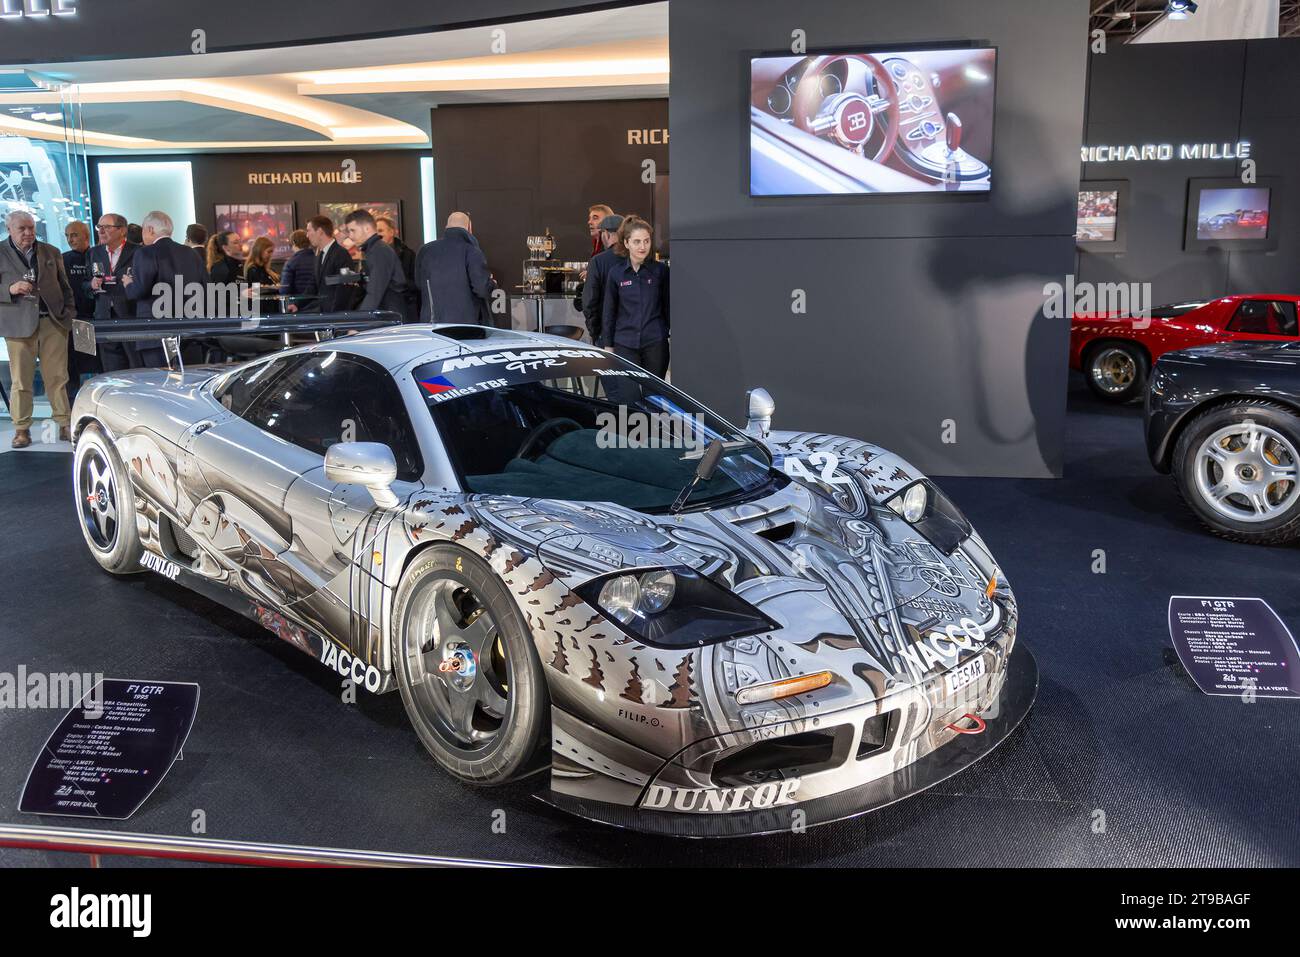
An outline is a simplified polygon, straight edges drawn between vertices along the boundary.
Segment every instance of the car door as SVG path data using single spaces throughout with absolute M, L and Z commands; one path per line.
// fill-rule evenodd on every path
M 283 561 L 293 537 L 293 522 L 285 506 L 287 492 L 298 477 L 316 466 L 319 457 L 262 428 L 274 399 L 284 388 L 285 379 L 309 357 L 299 354 L 279 357 L 243 368 L 213 390 L 214 414 L 189 426 L 183 445 L 208 493 L 195 509 L 187 532 L 209 552 L 216 555 L 221 568 L 204 570 L 212 577 L 224 576 L 227 584 L 256 600 L 277 607 L 298 598 L 306 589 L 301 577 Z
M 382 535 L 401 509 L 380 509 L 364 486 L 332 482 L 325 477 L 324 458 L 329 447 L 339 442 L 380 442 L 394 451 L 398 477 L 391 489 L 403 504 L 422 488 L 423 467 L 418 444 L 396 382 L 384 368 L 364 357 L 342 352 L 318 352 L 283 377 L 252 422 L 310 455 L 310 467 L 301 470 L 286 492 L 284 507 L 293 527 L 281 560 L 294 574 L 298 592 L 287 609 L 313 629 L 332 636 L 375 665 L 371 657 L 378 654 L 377 632 L 370 627 L 372 601 L 383 561 Z

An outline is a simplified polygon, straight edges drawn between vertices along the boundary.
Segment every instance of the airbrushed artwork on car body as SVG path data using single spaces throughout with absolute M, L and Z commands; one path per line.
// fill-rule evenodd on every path
M 388 691 L 397 683 L 404 622 L 393 613 L 407 570 L 429 546 L 452 546 L 484 561 L 509 594 L 531 638 L 550 702 L 551 800 L 572 810 L 598 806 L 695 815 L 722 815 L 802 804 L 894 775 L 995 717 L 1018 625 L 1015 600 L 983 543 L 959 515 L 951 542 L 922 531 L 886 502 L 923 483 L 934 501 L 942 494 L 898 456 L 857 440 L 814 433 L 772 432 L 763 441 L 777 479 L 758 497 L 672 513 L 649 513 L 611 502 L 501 495 L 412 481 L 387 508 L 360 487 L 326 481 L 317 467 L 278 476 L 282 481 L 215 468 L 194 446 L 233 418 L 225 410 L 175 430 L 174 440 L 121 414 L 113 401 L 99 401 L 113 380 L 95 380 L 78 404 L 84 430 L 93 407 L 96 432 L 85 445 L 91 458 L 100 433 L 126 466 L 143 554 L 175 565 L 177 581 L 231 606 L 367 691 Z M 662 568 L 718 585 L 749 608 L 761 626 L 731 638 L 670 646 L 636 637 L 592 597 L 592 582 Z M 156 375 L 165 407 L 203 400 L 200 374 Z M 744 692 L 811 675 L 821 682 L 797 694 L 747 699 Z M 798 751 L 795 763 L 775 764 L 763 745 Z M 519 376 L 557 373 L 520 362 Z M 469 396 L 490 390 L 455 382 Z M 467 671 L 486 664 L 471 655 Z M 580 361 L 618 363 L 611 356 Z M 555 357 L 532 365 L 562 365 Z

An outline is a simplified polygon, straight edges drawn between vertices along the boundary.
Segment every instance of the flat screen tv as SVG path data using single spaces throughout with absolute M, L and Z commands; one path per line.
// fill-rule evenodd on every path
M 992 46 L 888 51 L 841 51 L 803 56 L 759 56 L 751 59 L 751 76 L 749 173 L 751 196 L 853 195 L 959 191 L 986 192 L 991 189 L 997 51 Z
M 1274 177 L 1261 177 L 1257 182 L 1246 184 L 1236 179 L 1192 179 L 1189 183 L 1185 247 L 1190 250 L 1208 249 L 1217 247 L 1245 250 L 1272 250 L 1277 246 L 1275 212 L 1280 205 L 1278 201 L 1279 182 Z

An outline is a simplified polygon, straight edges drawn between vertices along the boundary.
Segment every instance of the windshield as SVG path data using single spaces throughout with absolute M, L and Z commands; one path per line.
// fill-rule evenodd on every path
M 656 377 L 598 348 L 560 347 L 459 355 L 417 367 L 413 372 L 463 487 L 472 492 L 576 501 L 611 502 L 644 512 L 664 512 L 694 475 L 705 446 L 715 439 L 724 442 L 724 452 L 713 478 L 696 485 L 686 509 L 737 502 L 785 484 L 765 448 Z

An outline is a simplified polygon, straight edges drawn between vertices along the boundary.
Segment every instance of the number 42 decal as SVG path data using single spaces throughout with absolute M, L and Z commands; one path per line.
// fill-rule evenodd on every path
M 820 481 L 830 486 L 851 484 L 852 480 L 848 475 L 837 471 L 840 461 L 838 455 L 832 452 L 817 451 L 812 453 L 805 460 L 797 456 L 785 456 L 783 463 L 783 469 L 788 476 L 794 479 L 810 482 Z M 816 476 L 810 472 L 808 466 L 820 471 Z

